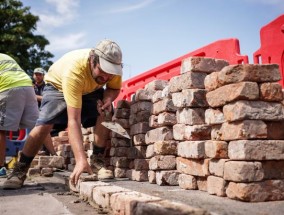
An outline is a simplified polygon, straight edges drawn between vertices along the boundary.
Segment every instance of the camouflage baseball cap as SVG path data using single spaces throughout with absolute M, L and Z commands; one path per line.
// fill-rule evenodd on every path
M 120 48 L 117 43 L 107 39 L 100 41 L 97 45 L 95 49 L 95 53 L 99 56 L 99 61 L 101 69 L 107 73 L 117 75 L 122 75 L 122 53 Z
M 40 68 L 35 68 L 33 73 L 35 73 L 33 74 L 37 73 L 45 75 L 46 71 L 44 69 Z

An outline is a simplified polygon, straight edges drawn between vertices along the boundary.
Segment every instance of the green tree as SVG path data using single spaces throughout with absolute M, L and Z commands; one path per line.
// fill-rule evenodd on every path
M 34 15 L 30 13 L 30 7 L 24 7 L 22 1 L 12 0 L 0 0 L 0 53 L 4 53 L 14 58 L 25 71 L 31 76 L 33 69 L 37 67 L 43 67 L 46 71 L 53 62 L 49 59 L 53 57 L 53 54 L 45 50 L 45 46 L 49 44 L 49 42 L 44 36 L 40 35 L 36 35 L 33 33 L 36 29 L 36 24 L 39 20 L 39 17 Z

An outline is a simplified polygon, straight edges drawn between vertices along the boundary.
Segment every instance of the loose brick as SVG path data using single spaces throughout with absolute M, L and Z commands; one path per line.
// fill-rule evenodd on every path
M 283 99 L 282 86 L 278 83 L 263 83 L 259 85 L 260 89 L 260 98 L 265 101 L 282 101 Z
M 229 156 L 230 159 L 239 160 L 283 160 L 284 158 L 284 141 L 282 140 L 239 140 L 237 141 L 233 141 L 229 142 L 228 152 Z
M 209 159 L 195 160 L 197 159 L 188 159 L 184 158 L 178 157 L 176 158 L 177 170 L 181 173 L 197 176 L 208 176 L 209 174 Z
M 191 175 L 184 174 L 180 174 L 178 180 L 179 187 L 181 187 L 183 189 L 190 190 L 194 190 L 198 189 L 197 185 L 197 181 L 195 177 Z
M 184 89 L 204 89 L 204 80 L 206 76 L 206 74 L 205 73 L 195 72 L 189 72 L 178 76 L 172 77 L 170 80 L 169 85 L 169 89 L 170 93 L 179 92 Z
M 205 88 L 207 91 L 211 91 L 218 88 L 219 87 L 221 87 L 221 84 L 219 84 L 218 79 L 218 72 L 214 72 L 210 74 L 205 77 L 204 84 Z
M 192 107 L 192 108 L 197 107 L 208 107 L 208 104 L 206 98 L 206 91 L 202 89 L 183 89 L 181 92 L 175 93 L 172 94 L 172 98 L 173 104 L 174 106 L 179 108 Z
M 228 103 L 238 100 L 255 100 L 259 98 L 259 88 L 257 83 L 253 82 L 241 82 L 239 83 L 231 84 L 223 86 L 215 90 L 211 91 L 206 94 L 206 99 L 210 107 L 219 107 L 223 106 Z
M 171 126 L 175 124 L 176 124 L 176 115 L 177 114 L 168 112 L 164 112 L 159 114 L 157 119 L 157 123 L 160 127 L 165 126 Z
M 145 140 L 146 144 L 151 144 L 158 141 L 162 141 L 173 140 L 173 134 L 172 129 L 171 129 L 168 127 L 162 127 L 158 128 L 150 130 L 146 133 Z
M 184 108 L 179 110 L 178 110 L 176 115 L 177 123 L 181 124 L 192 125 L 205 124 L 205 109 L 203 108 Z
M 254 202 L 275 201 L 284 200 L 284 180 L 266 180 L 266 181 L 250 183 L 240 183 L 230 182 L 227 189 L 226 188 L 226 193 L 229 198 L 248 202 Z
M 185 140 L 189 140 L 193 141 L 200 140 L 206 140 L 211 139 L 211 126 L 205 124 L 203 125 L 198 125 L 186 126 L 185 128 L 185 132 L 184 136 Z
M 149 159 L 135 159 L 134 162 L 134 169 L 137 170 L 149 170 Z
M 211 109 L 206 109 L 205 114 L 205 120 L 206 124 L 212 125 L 221 124 L 225 122 L 225 120 L 223 112 L 219 109 L 213 109 L 209 108 Z
M 151 158 L 149 162 L 149 166 L 150 170 L 172 170 L 176 169 L 176 157 L 171 155 L 165 156 L 158 155 L 156 156 Z
M 148 173 L 148 179 L 149 183 L 154 184 L 156 184 L 156 171 L 149 170 Z
M 224 168 L 225 162 L 226 162 L 230 159 L 211 159 L 209 162 L 209 171 L 211 175 L 222 177 L 224 176 Z
M 179 143 L 177 148 L 178 152 L 178 156 L 186 158 L 193 158 L 198 159 L 205 158 L 205 151 L 204 146 L 205 142 L 203 141 L 185 141 Z
M 158 141 L 154 143 L 154 153 L 157 155 L 176 155 L 177 153 L 177 148 L 178 142 L 176 141 Z
M 151 109 L 148 110 L 140 111 L 134 114 L 131 114 L 129 118 L 129 124 L 131 125 L 136 124 L 140 122 L 144 122 L 148 121 L 149 117 L 150 117 L 151 113 L 150 114 Z
M 231 122 L 227 122 L 223 123 L 219 132 L 220 132 L 220 139 L 225 141 L 243 139 L 263 139 L 267 138 L 267 127 L 265 123 L 263 121 L 259 120 L 245 120 L 243 121 Z
M 154 144 L 150 144 L 152 145 L 148 145 L 146 151 L 146 158 L 151 158 L 155 156 L 156 155 L 154 147 Z
M 138 202 L 136 207 L 136 211 L 132 214 L 141 215 L 151 214 L 156 215 L 163 215 L 167 214 L 174 215 L 209 215 L 209 213 L 202 209 L 192 207 L 188 205 L 180 203 L 170 201 L 166 200 L 162 200 L 162 201 L 143 203 L 145 202 Z
M 162 90 L 168 85 L 168 81 L 164 80 L 155 80 L 153 81 L 152 81 L 147 84 L 146 84 L 144 88 L 149 91 L 153 91 Z
M 224 116 L 226 120 L 230 122 L 232 121 L 236 121 L 246 119 L 264 120 L 273 121 L 277 121 L 284 120 L 284 114 L 283 107 L 281 103 L 272 102 L 256 101 L 238 101 L 224 106 L 223 109 Z
M 219 196 L 226 196 L 226 188 L 227 182 L 222 178 L 214 176 L 208 176 L 207 181 L 207 191 L 209 194 L 213 194 Z
M 155 103 L 163 99 L 164 97 L 162 91 L 163 90 L 159 90 L 157 91 L 153 94 L 152 98 L 151 102 L 152 100 L 152 103 Z
M 181 73 L 190 72 L 188 71 L 197 72 L 202 72 L 209 73 L 219 71 L 224 67 L 228 65 L 229 65 L 227 61 L 219 59 L 216 59 L 204 57 L 191 57 L 187 58 L 182 61 L 181 69 Z
M 114 177 L 117 178 L 126 178 L 127 177 L 126 173 L 128 169 L 126 168 L 116 168 L 118 167 L 114 168 Z
M 140 101 L 142 102 L 137 102 L 131 105 L 130 111 L 131 115 L 135 114 L 141 111 L 150 111 L 152 107 L 152 102 L 146 101 Z
M 178 184 L 178 178 L 180 173 L 179 172 L 175 170 L 170 170 L 172 171 L 157 171 L 156 174 L 156 183 L 161 186 L 168 185 L 173 186 L 177 186 Z
M 136 101 L 151 101 L 151 99 L 155 91 L 144 89 L 139 89 L 135 92 L 134 101 L 138 102 Z
M 207 177 L 196 177 L 198 190 L 205 191 L 207 192 Z
M 159 101 L 153 104 L 151 112 L 152 114 L 157 115 L 160 113 L 165 112 L 176 112 L 177 108 L 177 106 L 176 108 L 172 100 L 172 99 L 166 97 Z
M 240 182 L 251 182 L 262 181 L 264 178 L 264 170 L 263 170 L 261 162 L 254 162 L 236 161 L 229 161 L 225 163 L 224 168 L 224 179 L 229 181 Z
M 207 157 L 214 158 L 228 158 L 228 143 L 224 141 L 219 141 L 209 140 L 205 142 L 205 154 Z
M 279 70 L 279 66 L 276 64 L 261 64 L 263 65 L 255 64 L 239 64 L 237 65 L 230 65 L 223 68 L 218 74 L 218 80 L 221 85 L 246 81 L 255 82 L 276 82 L 280 80 L 281 76 Z

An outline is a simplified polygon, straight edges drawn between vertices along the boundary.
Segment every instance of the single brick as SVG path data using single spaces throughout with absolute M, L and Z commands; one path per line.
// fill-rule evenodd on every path
M 226 193 L 229 198 L 248 202 L 256 202 L 273 201 L 277 201 L 284 200 L 284 180 L 266 180 L 266 181 L 251 183 L 240 183 L 230 182 L 226 190 Z
M 227 121 L 235 121 L 247 119 L 263 120 L 272 121 L 277 121 L 284 120 L 284 114 L 283 107 L 281 103 L 272 102 L 256 101 L 238 101 L 233 103 L 225 105 L 223 109 L 224 116 Z
M 199 160 L 195 159 L 190 159 L 178 157 L 176 159 L 177 170 L 181 173 L 187 174 L 195 176 L 208 176 L 209 174 L 209 159 L 203 159 Z
M 207 157 L 214 158 L 228 158 L 228 143 L 224 141 L 219 141 L 209 140 L 205 142 L 205 153 Z
M 179 142 L 179 143 L 177 147 L 177 152 L 178 156 L 186 158 L 193 158 L 198 159 L 205 158 L 205 154 L 204 141 L 186 141 L 182 142 Z
M 257 83 L 253 82 L 241 82 L 239 83 L 231 84 L 223 86 L 207 93 L 206 95 L 206 99 L 210 107 L 219 107 L 223 106 L 228 103 L 238 100 L 255 100 L 259 98 L 259 88 Z
M 284 158 L 284 141 L 282 140 L 239 140 L 237 141 L 233 141 L 229 142 L 228 151 L 229 157 L 230 159 L 239 160 L 283 160 Z
M 156 156 L 151 158 L 149 162 L 149 166 L 150 170 L 172 170 L 176 169 L 176 157 L 171 155 L 164 156 L 160 155 L 158 155 Z
M 179 187 L 181 187 L 183 189 L 190 190 L 194 190 L 198 189 L 197 185 L 197 181 L 195 177 L 191 175 L 184 174 L 180 174 L 178 180 Z
M 207 181 L 207 191 L 210 195 L 211 194 L 219 196 L 226 196 L 226 187 L 228 182 L 227 182 L 222 178 L 214 176 L 208 176 Z

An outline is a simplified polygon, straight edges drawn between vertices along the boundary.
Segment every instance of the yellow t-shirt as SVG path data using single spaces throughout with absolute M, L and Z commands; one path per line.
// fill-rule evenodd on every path
M 32 81 L 31 79 L 25 72 L 16 62 L 14 59 L 9 56 L 5 54 L 0 53 L 0 92 L 2 92 L 12 88 L 19 87 L 32 86 Z
M 88 59 L 91 49 L 81 49 L 66 53 L 49 68 L 48 72 L 45 76 L 45 82 L 51 84 L 60 91 L 63 92 L 65 101 L 66 101 L 67 105 L 76 108 L 82 108 L 82 95 L 90 93 L 99 88 L 103 87 L 103 85 L 99 85 L 92 77 Z M 107 88 L 116 89 L 121 89 L 121 76 L 114 76 L 106 85 Z

